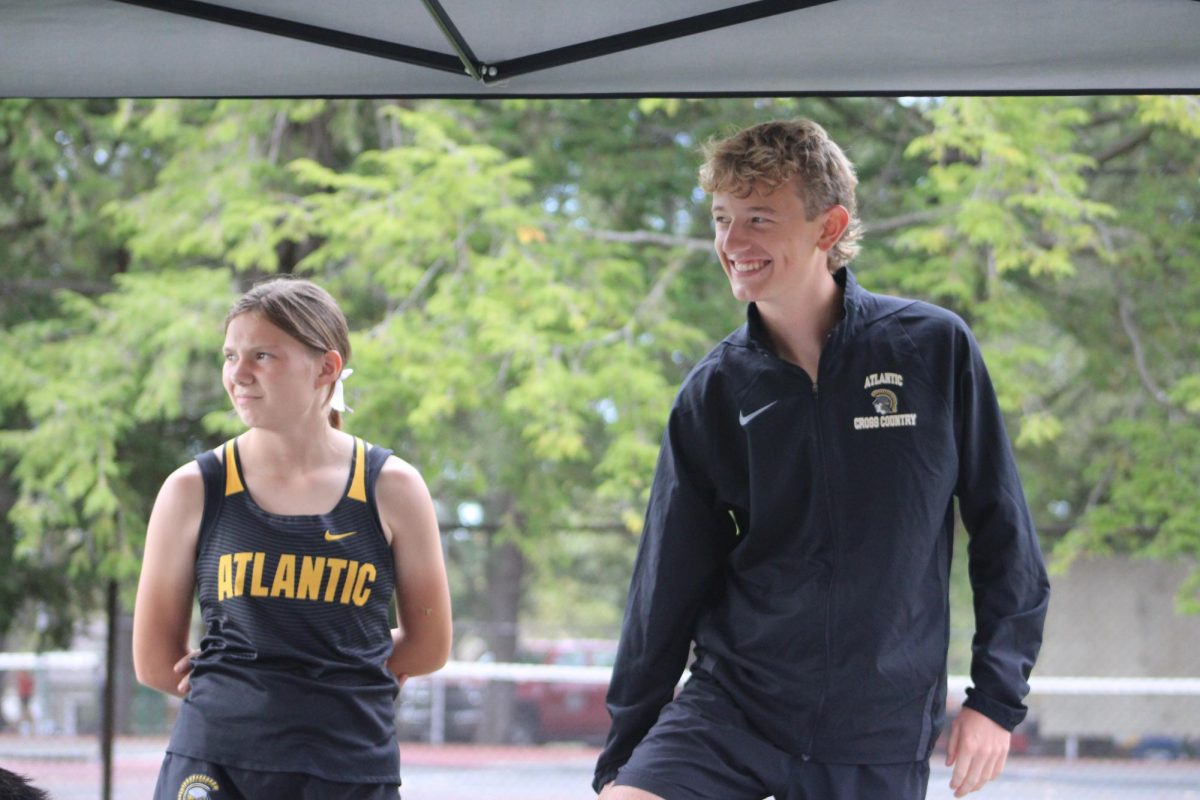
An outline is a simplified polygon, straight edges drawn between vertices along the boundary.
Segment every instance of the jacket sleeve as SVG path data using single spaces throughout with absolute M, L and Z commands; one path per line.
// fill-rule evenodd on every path
M 734 536 L 734 523 L 728 513 L 717 510 L 713 491 L 693 465 L 705 463 L 698 451 L 703 441 L 693 413 L 679 410 L 678 404 L 672 412 L 663 439 L 633 573 L 612 680 L 607 695 L 607 706 L 613 721 L 605 746 L 598 760 L 593 787 L 598 792 L 610 782 L 657 719 L 662 707 L 671 700 L 687 661 L 696 618 L 719 573 Z
M 1029 691 L 1028 679 L 1041 645 L 1049 599 L 1049 584 L 1039 544 L 994 390 L 975 340 L 964 325 L 961 335 L 957 375 L 957 411 L 959 467 L 957 489 L 961 515 L 969 536 L 968 569 L 973 592 L 976 630 L 972 645 L 971 679 L 974 687 L 967 689 L 966 707 L 977 710 L 1010 731 L 1025 718 L 1027 710 L 1022 701 Z

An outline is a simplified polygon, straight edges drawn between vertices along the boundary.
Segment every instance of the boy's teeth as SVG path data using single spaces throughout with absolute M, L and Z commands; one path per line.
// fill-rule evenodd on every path
M 747 262 L 734 262 L 733 265 L 734 270 L 738 272 L 748 272 L 757 270 L 763 267 L 765 262 L 761 261 L 751 261 Z

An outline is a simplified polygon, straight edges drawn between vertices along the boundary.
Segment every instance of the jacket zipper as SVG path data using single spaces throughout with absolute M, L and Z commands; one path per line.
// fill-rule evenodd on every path
M 832 600 L 834 581 L 838 566 L 838 543 L 836 538 L 831 539 L 832 563 L 825 600 L 825 664 L 824 685 L 818 703 L 807 753 L 802 755 L 803 760 L 808 760 L 814 752 L 818 733 L 823 720 L 824 708 L 829 692 L 832 670 L 832 644 L 831 640 L 832 620 Z M 819 384 L 819 364 L 817 379 L 813 380 L 814 417 L 818 456 L 818 466 L 824 491 L 824 504 L 831 538 L 836 536 L 830 500 L 828 472 L 825 462 L 824 445 L 821 430 Z

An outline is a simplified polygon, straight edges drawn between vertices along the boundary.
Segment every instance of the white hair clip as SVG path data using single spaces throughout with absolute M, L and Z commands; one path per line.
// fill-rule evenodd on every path
M 345 404 L 344 385 L 343 381 L 350 377 L 354 371 L 353 369 L 344 369 L 335 383 L 334 389 L 331 400 L 331 408 L 341 413 L 348 413 L 353 411 Z

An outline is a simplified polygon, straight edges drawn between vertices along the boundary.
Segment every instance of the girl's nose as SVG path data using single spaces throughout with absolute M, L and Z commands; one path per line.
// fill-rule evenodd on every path
M 243 361 L 239 360 L 230 368 L 230 376 L 232 381 L 240 385 L 246 385 L 253 380 L 253 376 L 250 370 L 245 367 Z

